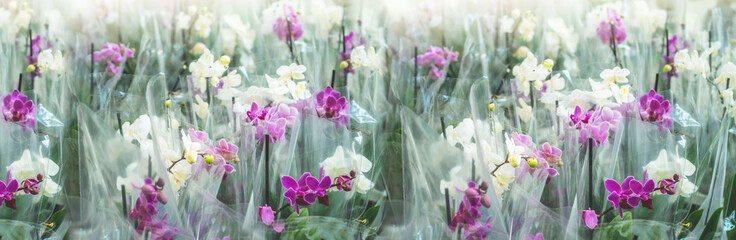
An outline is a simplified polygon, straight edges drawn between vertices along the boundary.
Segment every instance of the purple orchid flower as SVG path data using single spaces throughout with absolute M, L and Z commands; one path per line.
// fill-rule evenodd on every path
M 651 197 L 649 195 L 655 190 L 655 182 L 651 179 L 647 179 L 645 170 L 643 180 L 644 183 L 635 180 L 633 176 L 628 176 L 620 185 L 617 181 L 610 179 L 606 179 L 604 183 L 606 188 L 610 193 L 607 199 L 611 202 L 613 208 L 618 209 L 620 217 L 623 218 L 623 209 L 631 209 L 638 206 L 640 202 L 646 207 L 652 209 Z
M 36 125 L 36 120 L 35 115 L 36 111 L 33 101 L 28 99 L 25 95 L 21 94 L 18 90 L 14 90 L 11 94 L 4 96 L 1 108 L 5 121 L 14 122 L 22 126 L 24 131 L 28 130 L 32 130 Z
M 107 62 L 105 70 L 105 73 L 110 76 L 113 76 L 121 72 L 124 63 L 128 58 L 132 58 L 134 55 L 134 50 L 127 47 L 123 44 L 105 43 L 101 50 L 94 52 L 92 56 L 95 63 Z
M 153 239 L 173 239 L 179 230 L 176 227 L 170 226 L 166 220 L 167 214 L 164 214 L 161 220 L 155 217 L 159 212 L 155 205 L 158 203 L 165 204 L 167 203 L 167 197 L 163 192 L 164 180 L 160 177 L 155 183 L 149 178 L 144 179 L 144 185 L 140 187 L 132 186 L 136 189 L 142 190 L 133 208 L 129 212 L 129 218 L 138 222 L 136 229 L 137 234 L 143 234 L 146 230 L 151 233 L 150 237 Z
M 642 120 L 647 122 L 651 122 L 658 126 L 661 131 L 665 129 L 669 129 L 672 125 L 672 109 L 669 101 L 664 99 L 662 95 L 656 93 L 656 91 L 652 89 L 649 93 L 639 98 L 639 113 Z
M 476 219 L 480 218 L 482 215 L 478 209 L 481 206 L 489 208 L 491 204 L 490 198 L 486 195 L 488 187 L 488 185 L 484 180 L 479 187 L 476 183 L 471 181 L 472 182 L 468 182 L 468 188 L 463 191 L 456 189 L 459 192 L 464 194 L 463 200 L 461 202 L 457 212 L 454 213 L 448 227 L 452 233 L 459 227 L 464 228 L 464 239 L 484 239 L 487 232 L 493 227 L 489 223 L 490 217 L 483 223 L 479 223 Z
M 432 47 L 427 48 L 425 53 L 416 57 L 416 59 L 412 59 L 412 62 L 416 62 L 417 66 L 429 66 L 429 77 L 436 80 L 442 78 L 445 74 L 445 72 L 439 68 L 443 68 L 449 64 L 450 62 L 457 61 L 457 53 L 452 52 L 448 48 L 444 47 L 443 48 L 431 46 Z
M 562 151 L 558 148 L 551 146 L 549 143 L 545 142 L 540 148 L 538 152 L 535 148 L 535 154 L 537 159 L 542 159 L 548 163 L 554 165 L 558 164 L 561 160 Z
M 598 227 L 598 215 L 594 212 L 596 211 L 592 210 L 590 208 L 587 210 L 583 210 L 583 216 L 582 214 L 583 220 L 584 222 L 587 227 L 591 229 L 594 229 Z
M 582 129 L 582 125 L 584 124 L 588 124 L 592 114 L 586 111 L 584 112 L 580 106 L 576 106 L 574 112 L 574 114 L 570 115 L 571 122 L 570 123 L 571 126 L 575 126 L 576 129 Z
M 274 231 L 279 232 L 283 232 L 285 227 L 285 223 L 280 221 L 275 221 L 275 213 L 272 209 L 272 208 L 267 205 L 266 205 L 262 207 L 259 207 L 259 216 L 264 224 L 268 226 L 271 226 Z
M 19 185 L 16 179 L 10 179 L 10 170 L 8 170 L 6 177 L 6 182 L 0 181 L 0 207 L 4 202 L 7 207 L 12 209 L 16 209 L 16 205 L 14 195 L 18 190 Z
M 317 195 L 314 191 L 311 191 L 310 187 L 307 182 L 307 178 L 312 178 L 316 181 L 311 175 L 311 174 L 307 172 L 302 175 L 299 179 L 299 182 L 290 176 L 282 176 L 281 180 L 283 187 L 288 190 L 284 193 L 284 196 L 288 201 L 291 206 L 295 206 L 297 215 L 299 215 L 299 205 L 303 206 L 307 206 L 315 202 Z
M 302 25 L 295 12 L 292 6 L 284 6 L 283 11 L 284 15 L 276 19 L 276 21 L 273 26 L 273 30 L 277 36 L 281 41 L 288 41 L 287 37 L 291 32 L 291 37 L 292 41 L 296 41 L 302 36 L 303 32 Z
M 627 36 L 626 29 L 624 25 L 616 11 L 612 9 L 608 9 L 607 19 L 601 22 L 596 30 L 597 35 L 601 39 L 604 44 L 611 44 L 612 39 L 615 44 L 621 44 L 625 40 Z
M 347 124 L 349 120 L 349 115 L 348 111 L 350 106 L 345 97 L 341 96 L 340 92 L 333 90 L 331 86 L 327 86 L 324 90 L 319 92 L 315 97 L 315 108 L 319 117 L 333 120 L 337 127 L 348 125 Z
M 224 139 L 222 139 L 218 142 L 218 146 L 215 150 L 217 154 L 218 155 L 222 157 L 222 159 L 228 162 L 233 161 L 237 159 L 238 147 L 233 144 L 229 143 Z

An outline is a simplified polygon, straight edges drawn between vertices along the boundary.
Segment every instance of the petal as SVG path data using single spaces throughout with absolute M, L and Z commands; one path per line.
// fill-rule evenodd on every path
M 650 193 L 654 191 L 655 185 L 654 181 L 651 179 L 649 179 L 645 184 L 643 188 L 643 193 Z
M 6 192 L 9 192 L 11 195 L 15 193 L 18 189 L 19 184 L 18 184 L 17 180 L 13 179 L 7 184 L 6 188 Z
M 612 192 L 607 198 L 614 208 L 620 208 L 619 203 L 620 199 L 620 195 L 616 192 Z
M 273 230 L 277 232 L 283 232 L 285 228 L 285 223 L 283 222 L 274 222 L 272 225 Z
M 634 194 L 641 195 L 643 186 L 639 181 L 635 180 L 634 180 L 630 182 L 630 188 Z
M 316 199 L 317 195 L 315 193 L 311 192 L 304 195 L 304 201 L 310 204 L 314 203 Z
M 322 190 L 324 190 L 329 189 L 332 184 L 332 181 L 330 177 L 328 176 L 324 176 L 320 182 L 319 184 L 319 188 Z
M 293 189 L 289 189 L 284 193 L 284 197 L 288 199 L 289 204 L 293 206 L 296 205 L 296 197 L 297 195 L 295 190 Z
M 274 217 L 274 213 L 271 208 L 266 205 L 266 207 L 259 207 L 259 214 L 263 223 L 267 225 L 271 225 L 273 223 Z
M 631 197 L 627 199 L 627 203 L 632 207 L 637 207 L 639 203 L 640 199 L 638 196 L 634 196 L 636 197 Z
M 308 172 L 306 172 L 299 178 L 298 183 L 299 188 L 306 187 L 307 187 L 307 178 L 311 177 L 311 174 Z
M 621 191 L 621 187 L 619 184 L 619 183 L 612 179 L 606 179 L 604 183 L 605 186 L 608 191 L 612 193 Z
M 283 187 L 284 187 L 288 189 L 294 189 L 298 187 L 297 182 L 290 176 L 285 176 L 287 175 L 283 176 L 282 176 L 281 180 Z
M 315 191 L 320 190 L 318 189 L 319 185 L 319 181 L 315 178 L 310 176 L 306 178 L 306 183 L 309 189 Z

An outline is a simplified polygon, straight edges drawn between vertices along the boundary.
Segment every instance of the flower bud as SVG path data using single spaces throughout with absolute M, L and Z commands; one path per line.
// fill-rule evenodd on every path
M 190 51 L 190 53 L 195 54 L 193 55 L 198 55 L 203 53 L 206 48 L 206 47 L 203 43 L 199 42 L 195 44 Z
M 678 181 L 679 181 L 680 177 L 679 178 L 679 174 L 675 173 L 673 176 L 673 180 Z
M 481 203 L 484 207 L 489 208 L 490 208 L 491 204 L 491 199 L 487 195 L 483 195 L 481 198 Z
M 351 170 L 350 173 L 350 177 L 354 178 L 355 176 L 356 178 L 356 171 L 355 170 Z
M 204 159 L 205 163 L 210 164 L 212 164 L 214 161 L 214 157 L 210 154 L 206 154 L 208 155 L 205 155 Z
M 229 56 L 225 55 L 219 58 L 219 61 L 222 65 L 227 66 L 228 66 L 231 60 Z
M 347 68 L 349 66 L 347 61 L 342 61 L 341 63 L 340 61 L 339 68 L 340 69 L 342 69 L 340 70 Z
M 525 58 L 530 51 L 527 47 L 523 46 L 522 46 L 517 49 L 517 50 L 513 55 L 514 58 L 521 59 Z
M 40 173 L 36 176 L 36 179 L 40 181 L 43 180 L 44 175 Z
M 469 188 L 464 191 L 464 192 L 466 196 L 471 197 L 475 197 L 479 194 L 477 190 L 473 188 Z
M 554 66 L 554 61 L 550 59 L 547 59 L 542 62 L 542 63 L 544 67 L 545 68 L 549 70 L 550 69 Z
M 159 177 L 156 182 L 155 185 L 160 188 L 164 188 L 163 187 L 165 183 L 164 184 L 164 179 L 160 177 Z
M 171 100 L 169 99 L 168 98 L 165 102 L 165 104 L 166 108 L 170 108 L 171 106 Z
M 165 205 L 168 201 L 168 199 L 166 195 L 164 193 L 160 192 L 159 192 L 157 196 L 158 201 L 163 204 Z
M 538 165 L 538 162 L 536 158 L 532 157 L 528 159 L 527 162 L 529 166 L 529 167 L 534 168 Z
M 520 164 L 517 156 L 511 156 L 509 162 L 512 167 L 515 168 L 519 167 Z
M 667 66 L 666 64 L 663 68 L 663 72 L 670 72 L 672 70 L 672 66 L 668 64 Z
M 28 65 L 26 69 L 26 72 L 31 73 L 29 72 L 33 72 L 37 69 L 36 68 L 35 66 L 31 64 L 32 65 Z
M 495 110 L 495 103 L 490 103 L 488 106 L 489 111 L 492 112 Z
M 483 191 L 487 191 L 488 187 L 488 183 L 486 181 L 482 181 L 479 187 L 478 188 Z
M 145 186 L 141 187 L 141 191 L 146 195 L 149 195 L 154 193 L 155 191 L 154 187 L 151 185 L 143 185 Z

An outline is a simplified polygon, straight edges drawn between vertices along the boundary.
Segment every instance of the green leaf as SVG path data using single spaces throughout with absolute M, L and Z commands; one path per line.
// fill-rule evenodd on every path
M 52 215 L 46 223 L 48 227 L 49 225 L 51 229 L 51 230 L 56 231 L 62 223 L 64 219 L 65 213 L 65 209 L 61 209 L 53 214 Z M 51 232 L 47 232 L 43 234 L 51 234 Z
M 379 211 L 380 207 L 380 205 L 377 205 L 366 210 L 360 218 L 360 220 L 365 221 L 365 224 L 369 226 L 372 224 L 376 217 Z
M 702 216 L 704 209 L 698 209 L 690 214 L 685 221 L 684 224 L 688 225 L 689 223 L 689 229 L 690 231 L 694 230 L 697 225 L 699 222 Z
M 723 209 L 722 207 L 717 209 L 713 212 L 713 214 L 707 222 L 702 234 L 700 238 L 698 239 L 703 240 L 709 240 L 713 239 L 714 236 L 718 226 L 718 224 L 720 220 L 720 216 Z
M 295 219 L 301 217 L 308 217 L 309 215 L 309 210 L 306 208 L 302 208 L 301 210 L 300 208 L 300 213 L 298 216 L 296 212 L 293 212 L 288 218 L 287 216 L 287 220 L 290 220 Z
M 724 195 L 726 200 L 724 209 L 726 213 L 730 213 L 731 212 L 736 211 L 736 173 L 732 178 L 731 176 L 731 181 L 728 181 L 728 185 L 724 190 Z

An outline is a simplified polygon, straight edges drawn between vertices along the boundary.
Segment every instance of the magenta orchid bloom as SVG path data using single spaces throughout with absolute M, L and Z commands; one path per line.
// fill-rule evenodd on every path
M 454 232 L 459 227 L 464 229 L 464 239 L 484 239 L 487 232 L 493 227 L 489 224 L 490 216 L 483 224 L 477 221 L 482 215 L 478 209 L 481 206 L 489 208 L 491 204 L 490 198 L 486 195 L 488 187 L 487 182 L 482 182 L 480 186 L 476 186 L 476 182 L 468 182 L 468 188 L 463 191 L 456 189 L 459 192 L 464 194 L 463 200 L 461 202 L 457 212 L 454 213 L 450 222 L 449 227 L 450 231 Z
M 317 194 L 312 188 L 317 188 L 320 182 L 318 181 L 307 172 L 302 175 L 297 182 L 292 176 L 282 176 L 281 180 L 283 187 L 288 190 L 284 193 L 284 196 L 288 201 L 291 206 L 295 206 L 295 210 L 298 216 L 300 214 L 299 205 L 303 206 L 307 206 L 313 204 L 317 198 Z M 313 184 L 317 181 L 317 185 Z M 310 178 L 313 180 L 306 180 Z
M 664 99 L 662 95 L 656 93 L 656 91 L 652 89 L 649 93 L 639 98 L 639 113 L 642 120 L 647 122 L 651 122 L 658 126 L 661 131 L 665 129 L 670 129 L 672 125 L 672 109 L 669 101 Z
M 457 54 L 451 51 L 445 47 L 441 48 L 432 46 L 432 47 L 427 48 L 425 53 L 416 57 L 416 59 L 412 59 L 412 62 L 416 62 L 417 65 L 422 67 L 427 66 L 429 67 L 429 77 L 436 80 L 442 78 L 445 74 L 445 72 L 439 68 L 443 68 L 449 64 L 450 62 L 457 61 Z
M 259 207 L 259 216 L 264 224 L 268 226 L 271 226 L 274 231 L 279 232 L 283 232 L 285 228 L 285 223 L 280 221 L 275 221 L 275 213 L 272 209 L 272 208 L 267 205 L 266 205 L 262 207 Z
M 4 202 L 7 207 L 12 209 L 16 209 L 16 205 L 14 195 L 18 191 L 19 185 L 16 179 L 10 179 L 10 170 L 8 170 L 6 177 L 6 182 L 0 181 L 0 207 Z
M 625 40 L 627 36 L 626 29 L 624 25 L 616 11 L 612 9 L 608 9 L 607 18 L 601 22 L 596 30 L 598 37 L 606 44 L 611 44 L 612 39 L 614 44 L 621 44 Z
M 327 86 L 324 90 L 319 92 L 315 97 L 315 108 L 318 116 L 322 118 L 334 120 L 336 127 L 348 125 L 347 124 L 349 120 L 349 115 L 348 111 L 350 106 L 345 97 L 341 96 L 340 92 L 333 90 L 331 86 Z
M 273 26 L 273 30 L 281 41 L 288 41 L 287 37 L 291 32 L 291 40 L 294 41 L 298 40 L 303 34 L 303 30 L 302 25 L 295 12 L 292 6 L 284 6 L 283 11 L 283 16 L 277 18 Z
M 24 131 L 28 130 L 32 130 L 36 125 L 36 120 L 35 116 L 36 110 L 33 101 L 28 99 L 28 97 L 22 94 L 18 90 L 14 90 L 11 94 L 5 96 L 2 103 L 1 108 L 4 119 L 9 122 L 13 122 L 18 124 L 22 126 Z
M 596 211 L 592 210 L 590 208 L 587 210 L 583 210 L 583 216 L 582 214 L 583 220 L 584 222 L 587 227 L 591 229 L 594 229 L 598 227 L 598 215 L 594 212 Z
M 655 190 L 655 184 L 653 180 L 647 179 L 645 170 L 643 179 L 643 183 L 635 180 L 633 176 L 629 176 L 620 184 L 614 180 L 610 179 L 606 179 L 604 183 L 606 188 L 610 193 L 608 197 L 609 202 L 612 204 L 613 208 L 618 209 L 620 217 L 623 218 L 623 209 L 632 209 L 638 206 L 640 202 L 645 207 L 652 209 L 651 197 L 649 195 Z

